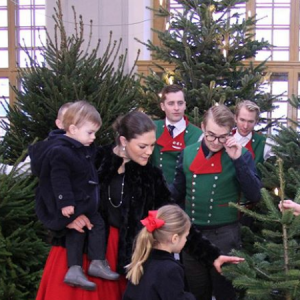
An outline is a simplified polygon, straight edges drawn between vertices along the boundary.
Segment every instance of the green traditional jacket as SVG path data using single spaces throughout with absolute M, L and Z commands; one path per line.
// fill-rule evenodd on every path
M 152 164 L 161 169 L 162 169 L 164 175 L 167 183 L 172 183 L 174 179 L 175 175 L 176 166 L 178 162 L 179 157 L 183 149 L 187 146 L 196 143 L 199 139 L 202 134 L 202 130 L 189 122 L 184 132 L 174 139 L 170 138 L 175 146 L 178 145 L 178 150 L 172 149 L 164 150 L 164 147 L 156 143 L 152 156 Z M 167 134 L 165 131 L 165 120 L 161 120 L 157 121 L 154 121 L 157 127 L 156 132 L 156 139 L 162 138 L 162 134 Z
M 261 134 L 259 134 L 255 132 L 252 133 L 252 137 L 251 139 L 245 146 L 251 153 L 255 161 L 255 164 L 262 163 L 264 162 L 264 150 L 266 142 L 266 137 Z
M 232 160 L 228 155 L 225 150 L 220 151 L 208 159 L 206 159 L 203 153 L 200 142 L 187 147 L 184 151 L 183 162 L 183 168 L 186 178 L 186 190 L 185 209 L 194 224 L 205 227 L 222 225 L 238 221 L 239 217 L 238 210 L 228 206 L 229 202 L 239 203 L 241 191 L 236 175 L 235 167 Z M 242 155 L 248 150 L 242 148 Z

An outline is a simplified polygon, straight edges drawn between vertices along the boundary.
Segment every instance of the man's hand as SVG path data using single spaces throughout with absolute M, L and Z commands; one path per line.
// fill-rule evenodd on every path
M 62 208 L 62 215 L 66 217 L 70 218 L 70 216 L 74 214 L 74 206 L 69 206 Z
M 241 156 L 242 152 L 242 148 L 241 144 L 237 143 L 234 137 L 229 137 L 225 143 L 224 142 L 224 147 L 227 153 L 231 159 L 235 160 L 237 159 Z
M 222 273 L 221 266 L 225 263 L 239 264 L 239 263 L 244 261 L 246 259 L 234 256 L 230 256 L 220 255 L 214 262 L 213 264 L 215 268 L 220 274 Z
M 72 229 L 74 229 L 78 231 L 79 232 L 84 233 L 84 229 L 82 228 L 87 227 L 89 231 L 90 230 L 93 228 L 93 224 L 91 224 L 90 220 L 84 215 L 80 215 L 73 221 L 67 225 L 67 228 Z

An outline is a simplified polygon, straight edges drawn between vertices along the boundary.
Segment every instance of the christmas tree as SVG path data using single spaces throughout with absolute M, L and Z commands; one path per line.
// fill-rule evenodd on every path
M 0 179 L 1 183 L 0 192 L 0 271 L 0 299 L 23 300 L 34 299 L 36 290 L 38 285 L 48 251 L 49 247 L 45 240 L 45 230 L 37 219 L 34 212 L 34 191 L 36 183 L 32 178 L 24 174 L 20 174 L 17 162 L 13 170 L 7 175 L 3 174 L 5 166 L 0 167 Z
M 105 144 L 112 141 L 111 125 L 118 115 L 137 107 L 140 92 L 139 81 L 134 78 L 133 68 L 127 75 L 124 69 L 127 53 L 119 54 L 120 46 L 122 41 L 113 41 L 111 32 L 109 42 L 102 56 L 98 57 L 100 43 L 99 39 L 97 46 L 89 52 L 89 45 L 84 49 L 84 27 L 82 15 L 78 18 L 74 9 L 75 32 L 68 37 L 63 22 L 63 13 L 61 9 L 60 1 L 58 1 L 54 16 L 55 24 L 55 36 L 52 40 L 48 33 L 44 53 L 45 63 L 37 63 L 28 51 L 28 68 L 18 70 L 22 88 L 13 87 L 17 100 L 13 106 L 9 106 L 7 113 L 8 122 L 2 121 L 0 125 L 6 132 L 0 149 L 0 153 L 7 159 L 13 161 L 37 138 L 41 140 L 46 138 L 49 132 L 53 129 L 58 109 L 63 103 L 78 100 L 86 100 L 92 103 L 98 110 L 102 117 L 103 124 L 97 136 L 96 142 Z M 91 22 L 89 38 L 92 39 L 92 20 Z
M 153 59 L 159 60 L 154 64 L 163 74 L 163 78 L 155 72 L 145 78 L 146 85 L 145 90 L 148 96 L 145 103 L 149 112 L 158 116 L 163 117 L 162 113 L 152 103 L 158 103 L 158 93 L 170 77 L 173 82 L 185 86 L 188 113 L 198 106 L 200 117 L 210 107 L 216 103 L 223 103 L 231 108 L 236 102 L 242 99 L 248 99 L 257 103 L 261 108 L 262 112 L 271 109 L 272 97 L 263 91 L 266 70 L 265 61 L 255 65 L 251 61 L 258 51 L 270 47 L 269 43 L 263 40 L 259 41 L 254 38 L 254 27 L 256 23 L 255 16 L 247 17 L 235 11 L 231 12 L 236 5 L 246 3 L 246 0 L 217 1 L 211 0 L 176 0 L 178 4 L 182 5 L 182 9 L 171 11 L 163 6 L 153 12 L 158 16 L 169 20 L 169 30 L 161 31 L 156 31 L 162 46 L 154 45 L 150 40 L 146 43 L 139 41 L 151 51 Z M 171 64 L 165 69 L 158 61 Z
M 300 123 L 296 121 L 288 120 L 290 126 L 284 126 L 278 123 L 278 128 L 273 130 L 275 133 L 272 137 L 273 142 L 274 140 L 273 152 L 284 162 L 283 165 L 286 182 L 285 194 L 287 198 L 293 199 L 295 197 L 300 186 L 300 136 L 299 131 Z M 276 166 L 271 163 L 266 163 L 262 166 L 259 166 L 261 172 L 263 176 L 263 182 L 265 187 L 271 190 L 279 186 L 279 179 L 276 175 Z M 300 97 L 292 96 L 289 102 L 293 108 L 300 109 Z

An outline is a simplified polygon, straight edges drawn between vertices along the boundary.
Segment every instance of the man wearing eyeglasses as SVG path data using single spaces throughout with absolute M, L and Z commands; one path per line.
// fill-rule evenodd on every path
M 155 121 L 156 127 L 156 138 L 157 138 L 154 150 L 152 156 L 152 164 L 161 169 L 168 183 L 172 183 L 174 179 L 176 167 L 181 152 L 186 146 L 197 142 L 202 133 L 201 129 L 190 123 L 184 115 L 186 106 L 183 89 L 182 87 L 174 84 L 164 87 L 161 93 L 161 99 L 160 108 L 165 112 L 166 118 L 162 120 Z
M 197 228 L 214 244 L 221 249 L 224 254 L 228 254 L 233 249 L 240 249 L 241 245 L 239 218 L 239 212 L 234 208 L 229 206 L 229 202 L 238 203 L 242 192 L 250 202 L 258 202 L 260 198 L 260 191 L 261 183 L 251 153 L 240 145 L 230 134 L 235 123 L 233 114 L 225 105 L 219 105 L 209 109 L 204 116 L 201 127 L 203 131 L 203 140 L 185 148 L 180 158 L 174 182 L 170 187 L 174 200 L 178 203 L 184 201 L 186 211 Z M 183 261 L 188 284 L 191 291 L 198 300 L 212 300 L 212 293 L 217 300 L 235 300 L 236 296 L 233 285 L 208 264 L 201 264 L 192 257 L 193 253 L 183 252 Z

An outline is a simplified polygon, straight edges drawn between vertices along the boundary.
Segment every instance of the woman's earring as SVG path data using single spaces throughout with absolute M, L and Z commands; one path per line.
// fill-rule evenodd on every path
M 122 149 L 124 152 L 126 149 L 124 145 Z

